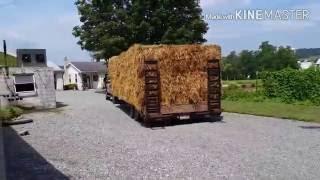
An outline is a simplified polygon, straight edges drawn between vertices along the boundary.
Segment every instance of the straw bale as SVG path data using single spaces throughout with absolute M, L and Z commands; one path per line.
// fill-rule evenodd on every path
M 144 101 L 144 61 L 152 59 L 158 61 L 160 75 L 161 91 L 161 105 L 166 106 L 188 104 L 196 104 L 207 100 L 207 62 L 214 59 L 221 60 L 221 50 L 219 46 L 215 45 L 134 45 L 125 52 L 117 56 L 110 59 L 108 69 L 111 82 L 111 86 L 113 95 L 118 97 L 135 106 L 138 110 L 142 110 Z

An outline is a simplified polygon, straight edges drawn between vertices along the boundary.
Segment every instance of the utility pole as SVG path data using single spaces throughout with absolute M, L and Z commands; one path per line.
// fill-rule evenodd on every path
M 4 60 L 5 66 L 6 76 L 8 77 L 9 76 L 9 72 L 7 62 L 7 51 L 6 42 L 7 41 L 3 40 L 3 44 L 4 56 Z

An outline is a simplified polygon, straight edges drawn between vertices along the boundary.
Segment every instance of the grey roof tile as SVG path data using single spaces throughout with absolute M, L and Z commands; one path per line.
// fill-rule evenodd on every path
M 71 62 L 71 64 L 72 64 L 81 71 L 84 72 L 106 72 L 106 67 L 105 63 L 101 62 Z

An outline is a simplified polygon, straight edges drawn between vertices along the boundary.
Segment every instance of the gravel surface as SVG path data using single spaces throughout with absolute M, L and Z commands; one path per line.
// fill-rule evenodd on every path
M 6 127 L 7 134 L 6 147 L 9 179 L 22 179 L 27 177 L 31 179 L 143 179 L 295 179 L 320 179 L 320 125 L 316 124 L 244 115 L 225 113 L 223 122 L 213 123 L 199 123 L 178 125 L 154 130 L 143 127 L 138 123 L 128 117 L 123 111 L 104 99 L 104 95 L 90 91 L 85 92 L 69 91 L 63 92 L 57 92 L 57 98 L 61 107 L 56 111 L 32 113 L 25 116 L 34 119 L 35 123 L 21 126 L 15 126 L 14 130 Z M 22 137 L 18 136 L 14 133 L 28 130 L 31 135 Z

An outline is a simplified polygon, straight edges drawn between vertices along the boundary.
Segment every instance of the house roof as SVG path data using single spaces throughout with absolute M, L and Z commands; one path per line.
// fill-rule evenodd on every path
M 47 66 L 53 68 L 54 71 L 63 71 L 65 70 L 53 62 L 51 61 L 47 61 Z
M 82 72 L 106 72 L 106 65 L 102 62 L 72 62 L 70 63 Z
M 320 58 L 319 58 L 316 63 L 318 65 L 320 65 Z

